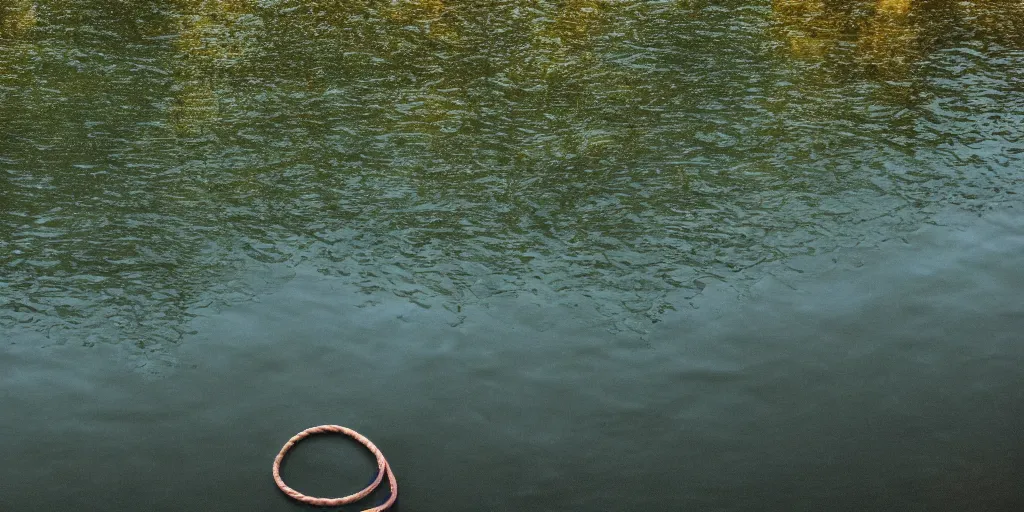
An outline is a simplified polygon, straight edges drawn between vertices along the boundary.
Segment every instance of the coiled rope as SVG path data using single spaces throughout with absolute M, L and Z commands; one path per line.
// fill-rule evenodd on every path
M 353 430 L 339 425 L 323 425 L 305 429 L 291 438 L 283 447 L 275 459 L 273 466 L 273 477 L 278 487 L 286 494 L 296 500 L 315 506 L 337 506 L 349 504 L 363 499 L 377 488 L 386 472 L 389 480 L 391 493 L 389 499 L 383 504 L 373 508 L 367 509 L 361 512 L 380 512 L 390 508 L 397 498 L 398 490 L 397 482 L 391 469 L 380 450 L 367 438 Z M 301 440 L 312 435 L 326 433 L 341 433 L 354 439 L 366 447 L 376 458 L 378 466 L 378 472 L 375 480 L 362 490 L 351 495 L 338 498 L 320 498 L 307 496 L 285 484 L 280 475 L 280 465 L 288 451 Z

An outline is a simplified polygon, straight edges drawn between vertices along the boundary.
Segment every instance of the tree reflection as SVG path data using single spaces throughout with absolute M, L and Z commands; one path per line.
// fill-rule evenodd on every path
M 1020 47 L 1023 41 L 1024 11 L 1016 0 L 971 0 L 956 2 L 949 0 L 774 0 L 772 13 L 776 27 L 792 56 L 839 67 L 846 62 L 854 64 L 868 75 L 889 79 L 903 79 L 910 75 L 914 67 L 936 49 L 953 47 L 957 41 L 980 36 L 1009 47 Z
M 344 275 L 366 291 L 394 293 L 424 304 L 441 296 L 450 303 L 506 293 L 582 291 L 596 297 L 617 321 L 656 320 L 668 294 L 710 274 L 724 276 L 764 262 L 859 241 L 868 229 L 842 224 L 857 214 L 899 223 L 898 204 L 927 201 L 951 188 L 938 144 L 954 145 L 947 133 L 921 135 L 931 122 L 953 126 L 960 118 L 924 122 L 927 110 L 910 108 L 938 87 L 927 79 L 934 54 L 965 42 L 1015 44 L 1019 17 L 1006 1 L 775 0 L 771 12 L 710 2 L 459 0 L 166 0 L 125 5 L 109 0 L 71 2 L 42 2 L 36 14 L 49 34 L 23 68 L 37 74 L 32 80 L 4 83 L 3 134 L 15 134 L 1 159 L 19 211 L 0 230 L 25 248 L 8 275 L 26 290 L 43 278 L 59 280 L 86 304 L 129 326 L 146 320 L 180 327 L 190 304 L 244 291 L 223 281 L 233 266 L 251 270 L 255 262 L 314 265 L 323 272 Z M 30 3 L 14 0 L 3 13 L 3 37 L 24 34 Z M 62 239 L 35 222 L 73 225 Z M 980 52 L 963 58 L 995 66 Z M 908 91 L 898 99 L 886 86 Z
M 244 41 L 240 40 L 238 31 L 232 29 L 242 15 L 247 13 L 250 5 L 249 0 L 177 0 L 176 6 L 180 10 L 177 19 L 178 34 L 174 46 L 180 57 L 173 60 L 175 72 L 175 99 L 169 111 L 172 125 L 179 136 L 195 137 L 207 132 L 219 117 L 219 106 L 216 94 L 217 81 L 222 78 L 223 70 L 233 61 L 247 58 L 244 51 Z
M 876 75 L 891 77 L 903 77 L 907 75 L 916 57 L 921 54 L 921 49 L 917 48 L 921 38 L 919 25 L 915 26 L 908 17 L 912 4 L 910 0 L 878 0 L 875 7 L 875 13 L 867 22 L 857 40 L 857 51 L 856 58 L 872 69 Z
M 36 24 L 36 8 L 34 3 L 30 0 L 4 0 L 0 2 L 0 39 L 14 39 L 22 36 Z
M 386 16 L 390 20 L 406 26 L 414 26 L 430 37 L 445 39 L 455 36 L 453 28 L 443 16 L 446 10 L 446 0 L 398 0 L 385 7 Z

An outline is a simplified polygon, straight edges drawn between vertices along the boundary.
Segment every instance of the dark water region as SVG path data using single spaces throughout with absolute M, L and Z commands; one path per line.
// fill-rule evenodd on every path
M 340 423 L 362 431 L 381 447 L 398 472 L 404 510 L 592 510 L 701 508 L 715 510 L 1020 510 L 1024 392 L 1024 260 L 1024 6 L 1012 0 L 802 0 L 704 2 L 421 0 L 396 1 L 150 0 L 0 0 L 0 453 L 7 454 L 0 509 L 168 510 L 295 510 L 269 481 L 270 461 L 289 435 L 312 424 Z M 364 484 L 373 463 L 342 441 L 316 440 L 296 454 L 285 475 L 299 489 L 338 495 Z
M 355 285 L 308 268 L 271 292 L 193 321 L 171 367 L 163 359 L 141 357 L 127 344 L 99 344 L 87 350 L 71 345 L 48 345 L 28 332 L 4 350 L 0 449 L 5 455 L 3 510 L 55 510 L 72 503 L 81 510 L 204 510 L 308 510 L 278 492 L 270 477 L 270 461 L 290 434 L 315 423 L 338 422 L 368 433 L 396 468 L 400 485 L 399 510 L 809 510 L 1014 511 L 1024 506 L 1024 446 L 1019 435 L 1024 427 L 1024 318 L 1020 293 L 1024 263 L 1024 219 L 1013 209 L 981 218 L 957 214 L 876 248 L 851 249 L 831 257 L 806 257 L 790 262 L 804 274 L 772 271 L 742 292 L 719 282 L 706 286 L 700 308 L 669 313 L 649 333 L 651 348 L 645 351 L 603 327 L 606 317 L 595 308 L 541 304 L 524 294 L 465 307 L 466 322 L 451 328 L 451 315 L 439 307 L 424 309 L 392 295 L 367 310 Z M 300 446 L 283 473 L 290 484 L 310 493 L 338 495 L 360 489 L 375 469 L 370 457 L 342 441 L 316 440 Z M 147 364 L 164 368 L 160 375 L 145 370 Z

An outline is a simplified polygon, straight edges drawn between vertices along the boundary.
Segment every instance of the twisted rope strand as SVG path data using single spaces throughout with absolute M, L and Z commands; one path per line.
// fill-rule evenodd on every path
M 278 487 L 286 494 L 292 498 L 301 502 L 316 506 L 339 506 L 359 501 L 376 489 L 386 473 L 390 484 L 390 496 L 386 502 L 376 507 L 368 509 L 361 512 L 381 512 L 391 507 L 397 498 L 398 490 L 397 481 L 389 465 L 381 452 L 369 439 L 355 431 L 339 425 L 321 425 L 306 429 L 289 439 L 275 458 L 273 466 L 273 477 Z M 301 440 L 313 434 L 338 433 L 346 435 L 354 439 L 366 447 L 377 458 L 378 472 L 375 480 L 362 490 L 350 495 L 338 498 L 321 498 L 307 496 L 285 484 L 280 475 L 280 465 L 288 451 Z

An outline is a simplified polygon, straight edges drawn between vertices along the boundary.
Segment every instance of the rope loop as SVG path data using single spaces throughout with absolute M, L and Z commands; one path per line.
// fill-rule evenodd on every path
M 339 425 L 321 425 L 306 429 L 289 439 L 275 458 L 273 466 L 273 476 L 277 486 L 286 494 L 297 501 L 316 506 L 332 507 L 344 505 L 359 501 L 374 491 L 378 487 L 386 472 L 390 485 L 390 496 L 386 502 L 376 507 L 368 509 L 361 512 L 381 512 L 391 507 L 397 498 L 398 490 L 397 481 L 389 465 L 381 452 L 369 439 L 355 431 Z M 322 498 L 307 496 L 285 484 L 280 475 L 280 466 L 288 451 L 304 438 L 315 434 L 339 433 L 346 435 L 354 439 L 366 447 L 377 458 L 378 472 L 375 480 L 362 490 L 350 495 L 338 498 Z

